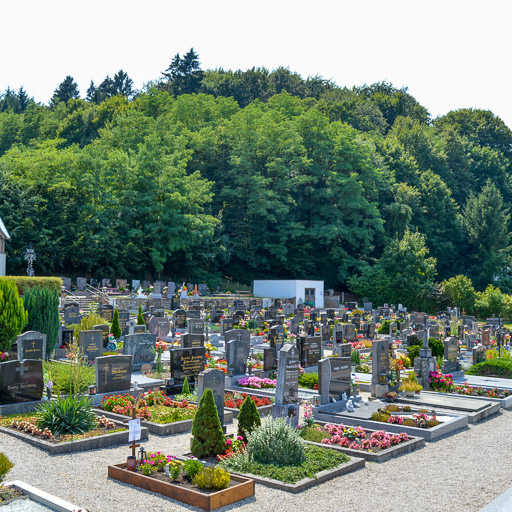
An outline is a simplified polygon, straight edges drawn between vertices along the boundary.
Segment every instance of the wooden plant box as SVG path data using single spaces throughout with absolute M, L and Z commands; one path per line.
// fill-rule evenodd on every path
M 108 477 L 112 478 L 121 482 L 145 489 L 193 506 L 209 511 L 237 502 L 254 495 L 255 489 L 254 480 L 237 475 L 231 475 L 231 482 L 237 482 L 235 485 L 223 490 L 210 493 L 206 493 L 174 484 L 171 481 L 167 482 L 143 475 L 142 473 L 130 471 L 126 469 L 126 463 L 122 463 L 108 466 Z

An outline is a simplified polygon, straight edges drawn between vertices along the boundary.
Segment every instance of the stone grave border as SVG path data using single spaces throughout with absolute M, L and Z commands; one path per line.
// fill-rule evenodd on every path
M 145 427 L 152 434 L 163 436 L 188 432 L 192 430 L 193 417 L 192 419 L 184 420 L 171 423 L 161 424 L 141 419 L 141 426 Z M 92 410 L 99 416 L 103 415 L 118 422 L 129 418 L 126 416 L 96 408 Z M 233 419 L 233 413 L 228 410 L 225 412 L 224 421 L 226 423 L 232 423 Z
M 126 423 L 115 421 L 116 427 L 123 427 L 127 429 L 121 432 L 109 433 L 89 438 L 55 444 L 45 440 L 5 427 L 0 427 L 0 432 L 19 439 L 50 453 L 52 455 L 64 454 L 107 448 L 117 445 L 124 444 L 128 445 L 129 431 Z M 141 440 L 148 440 L 148 429 L 141 426 Z
M 409 453 L 425 446 L 425 439 L 421 437 L 410 437 L 409 441 L 400 444 L 395 446 L 390 446 L 385 450 L 378 452 L 369 452 L 362 450 L 356 450 L 336 445 L 323 444 L 305 440 L 306 443 L 317 446 L 333 449 L 354 457 L 361 457 L 367 461 L 380 463 L 403 454 Z M 327 423 L 325 422 L 314 422 L 324 427 Z M 376 432 L 376 430 L 370 429 L 364 429 L 368 433 Z
M 468 416 L 462 415 L 442 414 L 448 416 L 453 416 L 450 420 L 434 427 L 430 429 L 424 429 L 416 427 L 410 427 L 402 425 L 384 423 L 371 420 L 362 419 L 340 414 L 321 412 L 321 408 L 326 406 L 313 407 L 313 414 L 316 420 L 324 421 L 333 424 L 344 424 L 350 426 L 360 426 L 369 430 L 385 430 L 390 433 L 397 434 L 404 432 L 413 437 L 422 437 L 428 442 L 432 442 L 443 436 L 452 434 L 468 426 Z
M 466 395 L 455 393 L 444 393 L 432 391 L 422 391 L 422 393 L 429 394 L 442 395 L 446 395 L 452 397 L 459 397 L 469 399 L 480 400 L 499 403 L 502 409 L 512 409 L 512 395 L 504 398 L 496 398 L 486 397 L 480 396 Z M 494 388 L 486 388 L 483 386 L 478 386 L 486 389 L 491 390 Z

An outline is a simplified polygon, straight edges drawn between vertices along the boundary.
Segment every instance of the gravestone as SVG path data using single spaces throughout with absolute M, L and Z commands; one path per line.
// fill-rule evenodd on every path
M 444 356 L 443 373 L 449 373 L 454 372 L 459 370 L 459 365 L 457 356 L 458 354 L 458 348 L 459 346 L 457 337 L 448 337 L 443 340 L 444 350 Z
M 186 311 L 182 309 L 177 309 L 179 310 L 174 311 L 173 315 L 174 319 L 174 324 L 177 329 L 182 329 L 186 327 L 187 325 L 187 315 Z
M 87 284 L 87 279 L 82 277 L 78 277 L 77 280 L 77 287 L 79 291 L 85 291 Z
M 219 323 L 221 319 L 222 313 L 222 311 L 214 309 L 212 309 L 210 317 L 210 322 L 213 323 Z
M 110 288 L 111 286 L 110 280 L 107 278 L 103 278 L 101 281 L 101 287 L 104 288 Z
M 323 405 L 330 402 L 331 396 L 337 401 L 341 400 L 344 393 L 349 397 L 351 393 L 351 361 L 350 357 L 331 357 L 320 360 L 318 366 L 318 390 L 321 397 L 321 404 Z
M 93 330 L 97 330 L 102 332 L 102 341 L 103 347 L 106 347 L 108 343 L 109 327 L 108 325 L 104 324 L 93 325 Z
M 299 419 L 298 390 L 299 364 L 299 354 L 297 348 L 291 344 L 285 344 L 279 352 L 279 356 L 275 402 L 272 411 L 274 418 L 285 416 L 289 418 L 292 425 L 297 426 Z
M 215 403 L 221 424 L 224 425 L 224 402 L 225 380 L 225 375 L 223 371 L 217 369 L 209 368 L 204 370 L 198 374 L 198 402 L 203 395 L 205 389 L 211 389 L 213 394 Z
M 146 326 L 144 325 L 135 325 L 133 329 L 133 333 L 136 334 L 145 333 L 146 331 Z
M 477 364 L 486 360 L 486 350 L 487 350 L 485 346 L 480 345 L 474 347 L 472 352 L 473 360 L 473 365 Z
M 72 285 L 72 281 L 71 278 L 65 277 L 61 277 L 62 282 L 64 287 L 66 290 L 70 290 Z
M 133 280 L 132 279 L 131 284 L 132 291 L 137 291 L 140 285 L 140 280 Z
M 297 347 L 299 351 L 299 359 L 301 366 L 305 368 L 317 365 L 321 357 L 321 338 L 312 336 L 299 336 L 297 340 Z
M 168 288 L 167 293 L 167 297 L 171 297 L 174 296 L 176 288 L 176 284 L 173 282 L 168 282 L 167 287 Z
M 414 369 L 417 376 L 418 382 L 426 392 L 430 389 L 430 373 L 435 371 L 437 366 L 437 362 L 436 358 L 432 356 L 432 350 L 428 347 L 429 331 L 423 331 L 423 348 L 421 348 L 419 357 L 416 357 L 414 361 Z
M 283 347 L 285 340 L 285 328 L 281 325 L 277 325 L 270 328 L 269 333 L 269 338 L 268 336 L 269 342 L 271 347 L 276 348 L 277 353 Z
M 365 304 L 364 302 L 364 312 L 372 312 L 373 306 L 374 305 L 370 302 L 366 302 Z
M 337 346 L 338 352 L 338 357 L 342 358 L 351 357 L 352 347 L 353 346 L 349 343 L 342 343 Z
M 244 320 L 245 318 L 245 311 L 241 310 L 236 310 L 233 315 L 233 324 L 235 325 L 239 325 L 241 320 Z
M 357 334 L 356 336 L 355 326 L 352 324 L 342 324 L 343 326 L 343 336 L 346 341 L 351 342 L 356 342 L 357 340 Z
M 126 279 L 116 279 L 116 287 L 118 290 L 122 288 L 126 290 L 128 283 Z
M 80 322 L 79 312 L 79 308 L 76 306 L 67 306 L 64 310 L 64 320 L 65 324 L 79 324 Z
M 264 348 L 263 351 L 264 358 L 263 361 L 263 370 L 267 372 L 268 371 L 272 370 L 276 364 L 276 355 L 277 353 L 275 348 L 271 347 L 267 348 Z
M 130 315 L 128 311 L 119 311 L 118 314 L 119 318 L 119 322 L 122 333 L 123 336 L 128 334 L 128 322 L 130 319 Z
M 96 357 L 95 369 L 97 393 L 101 394 L 104 393 L 124 391 L 129 391 L 131 387 L 131 379 L 133 355 L 111 355 L 109 356 Z
M 157 317 L 153 316 L 149 321 L 149 325 L 148 328 L 149 332 L 154 334 L 160 338 L 164 340 L 166 339 L 169 333 L 170 329 L 170 323 L 168 318 L 164 317 Z
M 207 294 L 208 290 L 208 286 L 205 284 L 198 284 L 198 291 L 200 295 L 204 295 Z
M 228 376 L 237 376 L 246 374 L 246 363 L 249 356 L 250 346 L 250 340 L 237 339 L 233 339 L 229 341 L 226 341 L 225 345 L 226 349 L 226 355 L 228 371 Z
M 224 317 L 220 319 L 221 335 L 225 335 L 226 332 L 233 329 L 233 324 L 234 326 L 233 319 L 230 317 Z
M 184 380 L 185 376 L 190 381 L 194 381 L 200 372 L 204 370 L 205 356 L 206 352 L 204 347 L 200 347 L 198 348 L 188 348 L 172 349 L 170 352 L 170 364 L 171 374 L 174 379 Z
M 140 334 L 127 335 L 124 337 L 123 350 L 123 355 L 133 355 L 133 361 L 132 365 L 133 371 L 140 371 L 143 365 L 148 364 L 152 366 L 155 360 L 156 340 L 156 335 L 153 333 L 142 333 Z
M 17 336 L 17 356 L 19 361 L 27 359 L 37 360 L 40 359 L 46 359 L 46 343 L 47 335 L 36 331 L 29 331 Z
M 94 361 L 96 357 L 102 356 L 103 350 L 103 332 L 96 330 L 83 330 L 85 331 L 80 331 L 79 344 L 81 351 L 88 359 L 88 361 Z
M 287 317 L 293 314 L 295 309 L 293 304 L 284 304 L 283 307 L 283 314 Z
M 189 309 L 186 314 L 187 318 L 187 320 L 192 319 L 200 319 L 201 317 L 201 311 L 196 309 Z
M 379 398 L 383 397 L 388 390 L 388 376 L 390 368 L 389 353 L 389 341 L 386 339 L 380 339 L 372 342 L 372 375 L 371 392 L 372 396 Z
M 183 348 L 204 347 L 205 339 L 205 334 L 192 334 L 188 333 L 181 336 L 181 345 Z
M 233 301 L 233 306 L 234 306 L 236 310 L 243 310 L 245 313 L 245 308 L 244 301 L 240 299 L 237 299 Z
M 343 332 L 344 332 L 342 324 L 337 323 L 333 325 L 333 341 L 336 343 L 343 343 Z
M 482 345 L 487 346 L 491 345 L 490 344 L 490 330 L 488 329 L 486 329 L 482 331 L 481 336 L 481 341 Z
M 73 338 L 74 330 L 70 329 L 61 328 L 59 332 L 60 342 L 60 346 L 64 345 L 67 346 L 71 345 L 73 342 Z
M 35 360 L 27 359 L 23 361 L 16 361 L 16 360 L 0 363 L 0 405 L 4 405 L 16 403 L 35 401 L 41 400 L 44 388 L 42 360 Z
M 101 316 L 108 322 L 112 322 L 113 316 L 114 308 L 112 305 L 108 304 L 104 304 L 99 306 L 98 310 L 100 315 Z
M 204 329 L 205 323 L 203 320 L 191 319 L 188 323 L 188 330 L 189 334 L 202 334 L 204 333 Z

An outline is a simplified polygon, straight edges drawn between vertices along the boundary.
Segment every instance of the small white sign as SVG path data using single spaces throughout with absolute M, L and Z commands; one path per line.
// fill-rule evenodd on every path
M 140 419 L 134 419 L 129 421 L 129 442 L 141 440 L 141 430 Z

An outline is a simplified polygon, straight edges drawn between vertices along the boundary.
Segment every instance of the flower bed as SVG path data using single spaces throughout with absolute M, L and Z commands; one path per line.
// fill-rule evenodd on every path
M 225 392 L 224 406 L 228 408 L 240 409 L 240 408 L 244 401 L 248 395 L 253 400 L 258 408 L 264 406 L 272 405 L 272 401 L 267 397 L 259 397 L 255 395 L 249 395 L 245 393 L 233 392 Z
M 125 464 L 112 465 L 108 467 L 108 477 L 151 491 L 208 511 L 237 502 L 254 495 L 254 481 L 245 477 L 230 475 L 215 468 L 205 468 L 197 461 L 182 462 L 173 457 L 158 454 L 149 454 L 148 459 L 135 471 L 128 471 Z M 199 469 L 191 478 L 194 468 L 199 463 Z
M 382 430 L 378 431 L 365 429 L 359 426 L 353 427 L 348 427 L 342 424 L 315 424 L 311 426 L 302 427 L 300 431 L 301 436 L 309 443 L 319 444 L 336 449 L 346 454 L 358 456 L 370 461 L 381 462 L 388 459 L 424 446 L 425 442 L 423 438 L 411 437 L 406 433 L 391 434 Z
M 145 392 L 137 402 L 137 416 L 142 418 L 141 424 L 149 429 L 150 432 L 159 435 L 166 435 L 185 432 L 191 429 L 193 418 L 197 409 L 196 405 L 188 403 L 187 401 L 177 402 L 168 397 L 162 392 L 158 390 Z M 111 395 L 103 398 L 101 409 L 95 409 L 95 412 L 117 420 L 122 420 L 127 417 L 131 417 L 131 408 L 137 399 L 128 395 Z M 225 417 L 226 422 L 231 418 Z
M 378 422 L 401 425 L 412 427 L 427 429 L 432 428 L 442 423 L 433 417 L 429 417 L 425 412 L 420 411 L 416 413 L 403 416 L 395 413 L 401 412 L 406 413 L 411 413 L 413 409 L 409 406 L 388 405 L 384 408 L 381 408 L 372 414 L 371 419 Z
M 240 387 L 247 387 L 252 389 L 275 388 L 277 384 L 277 379 L 262 378 L 254 376 L 250 376 L 242 379 L 238 380 L 237 385 Z

